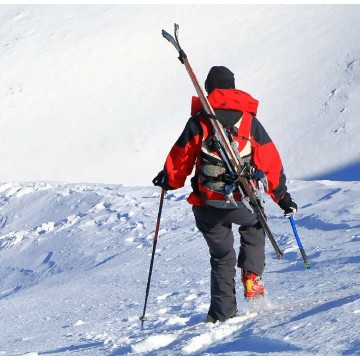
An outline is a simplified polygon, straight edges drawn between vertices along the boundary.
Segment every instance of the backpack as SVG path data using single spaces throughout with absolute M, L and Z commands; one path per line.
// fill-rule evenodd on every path
M 216 207 L 223 208 L 230 208 L 235 206 L 225 201 L 226 186 L 231 183 L 231 179 L 226 180 L 226 169 L 223 161 L 214 147 L 212 131 L 212 126 L 203 111 L 199 98 L 193 97 L 191 110 L 193 115 L 197 114 L 203 131 L 203 139 L 200 153 L 197 162 L 197 169 L 196 174 L 191 181 L 194 191 L 197 191 L 201 198 L 203 203 Z M 209 95 L 208 99 L 214 110 L 230 110 L 240 112 L 236 125 L 229 129 L 232 133 L 233 138 L 245 163 L 251 164 L 251 142 L 250 135 L 252 120 L 256 113 L 258 105 L 258 101 L 253 98 L 248 94 L 242 91 L 233 89 L 226 90 L 216 89 Z M 234 191 L 234 197 L 236 202 L 241 202 L 241 196 L 239 192 Z

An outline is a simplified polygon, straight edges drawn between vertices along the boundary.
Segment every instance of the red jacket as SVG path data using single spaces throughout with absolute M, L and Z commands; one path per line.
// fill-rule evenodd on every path
M 253 165 L 257 170 L 261 170 L 266 174 L 269 185 L 268 193 L 276 203 L 282 198 L 287 190 L 285 183 L 286 179 L 279 154 L 274 144 L 261 124 L 256 117 L 258 102 L 247 93 L 234 89 L 216 89 L 209 95 L 208 99 L 218 118 L 225 128 L 237 129 L 237 134 L 233 136 L 238 143 L 238 148 L 242 156 L 249 154 Z M 202 107 L 198 97 L 193 97 L 191 116 L 182 133 L 167 156 L 164 168 L 167 183 L 175 189 L 183 187 L 186 179 L 192 172 L 194 164 L 196 184 L 192 181 L 194 190 L 187 199 L 189 203 L 195 205 L 206 205 L 205 200 L 224 200 L 224 195 L 220 192 L 212 191 L 201 185 L 198 180 L 201 168 L 201 158 L 200 154 L 204 145 L 203 141 L 213 134 L 212 126 L 208 118 L 201 113 Z M 235 200 L 240 201 L 240 194 L 234 194 Z M 238 121 L 241 117 L 240 127 Z

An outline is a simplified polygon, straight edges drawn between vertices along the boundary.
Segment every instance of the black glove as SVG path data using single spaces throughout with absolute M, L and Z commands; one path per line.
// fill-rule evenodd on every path
M 170 190 L 174 190 L 176 188 L 174 188 L 168 184 L 167 183 L 164 170 L 163 170 L 158 173 L 158 174 L 152 181 L 155 186 L 159 186 L 160 187 L 164 190 L 166 191 Z
M 291 197 L 289 193 L 285 193 L 284 197 L 278 202 L 278 204 L 283 211 L 284 209 L 284 216 L 288 218 L 296 213 L 298 207 L 294 200 Z

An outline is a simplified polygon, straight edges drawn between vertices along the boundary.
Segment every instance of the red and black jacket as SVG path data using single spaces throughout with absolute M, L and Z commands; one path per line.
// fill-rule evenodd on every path
M 226 129 L 235 129 L 234 140 L 238 141 L 238 148 L 241 154 L 248 148 L 252 165 L 258 170 L 262 170 L 267 176 L 269 187 L 267 192 L 275 202 L 279 201 L 287 191 L 286 180 L 280 156 L 275 146 L 263 126 L 256 117 L 258 102 L 245 92 L 234 89 L 216 89 L 207 97 L 218 119 Z M 167 184 L 176 189 L 184 186 L 186 179 L 192 172 L 195 164 L 195 175 L 192 181 L 193 191 L 188 198 L 189 203 L 195 205 L 207 205 L 206 200 L 224 201 L 223 193 L 215 192 L 208 189 L 198 181 L 201 169 L 201 152 L 205 140 L 212 136 L 213 131 L 209 119 L 201 112 L 202 108 L 199 98 L 193 96 L 191 116 L 182 133 L 167 156 L 164 168 Z M 234 194 L 236 201 L 240 201 L 240 194 Z

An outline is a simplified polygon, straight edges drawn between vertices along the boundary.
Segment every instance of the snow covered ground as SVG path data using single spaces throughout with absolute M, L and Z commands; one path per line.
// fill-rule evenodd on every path
M 360 228 L 359 105 L 360 93 L 360 5 L 168 5 L 0 5 L 0 140 L 2 157 L 0 168 L 0 356 L 15 355 L 138 355 L 360 355 L 360 292 L 359 269 Z M 300 206 L 295 221 L 312 268 L 305 268 L 290 225 L 278 207 L 267 197 L 266 210 L 270 227 L 284 254 L 284 258 L 278 261 L 269 241 L 266 248 L 267 262 L 264 279 L 268 293 L 263 300 L 249 303 L 244 300 L 239 280 L 237 296 L 240 316 L 222 324 L 203 324 L 209 304 L 210 265 L 207 246 L 195 226 L 190 206 L 186 202 L 189 186 L 166 194 L 146 315 L 148 319 L 142 328 L 139 318 L 142 314 L 160 194 L 159 189 L 151 186 L 151 180 L 162 167 L 166 155 L 188 118 L 192 86 L 171 45 L 160 36 L 162 28 L 171 33 L 174 21 L 180 24 L 180 40 L 201 83 L 212 65 L 225 65 L 235 71 L 238 86 L 260 100 L 259 117 L 280 150 L 289 180 L 289 190 Z
M 244 300 L 239 282 L 237 296 L 240 316 L 222 324 L 203 324 L 209 304 L 209 258 L 206 243 L 196 229 L 186 197 L 189 187 L 168 193 L 165 200 L 146 315 L 148 319 L 142 328 L 139 318 L 142 314 L 160 193 L 152 187 L 137 187 L 51 183 L 7 183 L 0 186 L 1 211 L 0 262 L 0 326 L 2 333 L 0 340 L 0 355 L 40 354 L 46 355 L 360 355 L 359 331 L 360 317 L 359 245 L 360 241 L 359 209 L 360 182 L 291 181 L 289 185 L 300 207 L 296 220 L 300 237 L 311 262 L 310 270 L 304 267 L 289 221 L 283 218 L 280 209 L 268 199 L 266 207 L 270 226 L 284 254 L 283 260 L 277 259 L 271 245 L 267 243 L 267 263 L 264 279 L 268 293 L 262 301 L 249 303 Z

